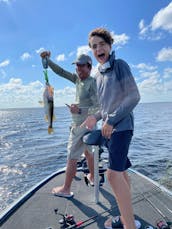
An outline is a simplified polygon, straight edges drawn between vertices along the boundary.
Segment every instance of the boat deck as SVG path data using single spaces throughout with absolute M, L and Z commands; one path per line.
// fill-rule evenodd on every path
M 0 229 L 32 229 L 30 228 L 38 229 L 55 229 L 62 228 L 58 221 L 63 217 L 55 213 L 54 209 L 58 209 L 58 213 L 65 214 L 72 214 L 76 222 L 81 220 L 84 221 L 91 217 L 95 216 L 109 209 L 113 208 L 112 210 L 96 217 L 93 219 L 83 224 L 80 228 L 86 228 L 91 229 L 104 228 L 104 222 L 109 215 L 120 215 L 110 187 L 106 179 L 104 185 L 100 189 L 99 203 L 97 205 L 94 200 L 94 187 L 89 187 L 85 184 L 82 171 L 78 171 L 77 175 L 72 184 L 72 190 L 74 193 L 74 197 L 69 199 L 54 196 L 50 193 L 53 187 L 63 184 L 64 178 L 64 172 L 56 175 L 36 191 L 32 193 L 31 197 L 26 201 L 17 209 L 8 217 L 6 216 L 1 218 L 1 222 Z M 147 225 L 151 225 L 155 227 L 157 220 L 164 219 L 172 222 L 172 198 L 171 194 L 162 189 L 145 177 L 131 170 L 129 174 L 130 174 L 132 185 L 132 200 L 134 208 L 135 217 L 141 221 L 143 229 Z

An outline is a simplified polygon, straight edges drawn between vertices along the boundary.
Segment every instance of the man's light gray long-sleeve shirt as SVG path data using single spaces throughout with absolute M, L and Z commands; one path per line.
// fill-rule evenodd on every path
M 96 112 L 99 108 L 98 100 L 97 96 L 97 92 L 96 81 L 93 77 L 89 76 L 86 79 L 82 80 L 80 79 L 76 73 L 72 73 L 65 70 L 55 63 L 49 59 L 48 60 L 48 64 L 53 71 L 60 76 L 72 82 L 76 85 L 76 94 L 75 101 L 74 103 L 78 105 L 78 106 L 81 110 L 81 114 L 72 114 L 72 124 L 77 125 L 81 125 L 83 121 L 87 118 L 87 116 L 92 114 Z

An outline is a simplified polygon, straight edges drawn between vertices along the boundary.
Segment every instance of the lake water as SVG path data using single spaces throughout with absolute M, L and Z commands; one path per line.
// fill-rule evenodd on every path
M 69 133 L 69 128 L 71 121 L 71 117 L 69 112 L 66 107 L 55 108 L 56 119 L 54 123 L 54 133 L 50 135 L 47 132 L 47 124 L 44 119 L 44 113 L 43 108 L 23 109 L 12 109 L 0 110 L 0 196 L 0 211 L 4 209 L 34 185 L 58 169 L 63 168 L 66 164 L 66 150 Z M 146 104 L 139 104 L 134 111 L 135 117 L 135 131 L 130 150 L 130 158 L 133 164 L 133 168 L 144 173 L 149 177 L 169 188 L 172 192 L 172 124 L 171 120 L 172 116 L 172 103 L 148 103 Z

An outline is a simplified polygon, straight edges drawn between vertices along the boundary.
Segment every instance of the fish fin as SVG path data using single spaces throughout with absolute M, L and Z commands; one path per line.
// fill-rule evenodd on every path
M 54 132 L 53 128 L 49 127 L 48 128 L 48 133 L 50 134 L 54 133 Z
M 37 102 L 42 106 L 44 106 L 44 102 L 41 100 Z
M 48 115 L 44 115 L 46 116 L 44 117 L 47 123 L 48 121 Z

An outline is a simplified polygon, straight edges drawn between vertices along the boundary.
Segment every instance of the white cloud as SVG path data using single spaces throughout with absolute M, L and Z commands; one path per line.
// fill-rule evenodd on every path
M 64 103 L 70 104 L 75 103 L 75 91 L 76 93 L 75 87 L 66 87 L 60 90 L 55 90 L 54 93 L 54 100 L 55 106 L 63 106 L 66 104 Z
M 4 61 L 0 63 L 0 68 L 2 68 L 8 66 L 10 64 L 10 60 L 6 59 L 8 60 L 4 60 Z
M 12 0 L 0 0 L 0 4 L 2 2 L 7 4 L 11 4 L 9 3 L 12 2 Z
M 172 68 L 165 68 L 163 73 L 162 74 L 157 70 L 157 66 L 148 65 L 144 63 L 141 63 L 137 65 L 131 65 L 139 71 L 137 75 L 137 85 L 138 85 L 141 96 L 141 102 L 160 102 L 171 101 L 172 97 L 172 86 L 171 89 L 169 85 L 172 85 Z
M 148 79 L 153 78 L 155 79 L 156 77 L 156 79 L 159 78 L 160 75 L 159 75 L 158 71 L 150 72 L 148 72 L 144 71 L 146 72 L 142 72 L 141 71 L 140 76 L 144 78 L 150 78 Z
M 156 60 L 161 62 L 166 61 L 172 61 L 172 48 L 168 47 L 169 48 L 164 48 L 160 50 L 156 58 Z
M 141 96 L 141 102 L 156 102 L 171 101 L 172 95 L 172 89 L 168 86 L 171 85 L 172 85 L 172 81 L 167 83 L 168 82 L 162 82 L 162 80 L 157 78 L 156 76 L 151 76 L 150 78 L 146 78 L 146 79 L 139 83 L 138 84 L 139 89 Z
M 74 55 L 76 53 L 73 51 L 68 54 L 69 58 L 70 57 Z
M 114 40 L 114 45 L 118 46 L 125 45 L 128 41 L 130 38 L 124 33 L 123 33 L 119 35 L 115 34 L 112 30 L 111 34 Z
M 65 58 L 65 54 L 59 54 L 55 59 L 57 60 L 57 62 L 63 61 L 67 58 Z
M 24 61 L 32 57 L 31 56 L 28 52 L 26 52 L 22 54 L 21 59 Z
M 40 85 L 42 88 L 43 84 L 39 81 L 32 82 L 27 85 L 24 85 L 21 78 L 11 78 L 8 83 L 2 85 L 1 83 L 0 88 L 1 92 L 2 90 L 5 91 L 10 91 L 14 90 L 17 95 L 18 93 L 17 89 L 20 89 L 22 93 L 28 90 L 32 91 L 32 89 L 37 89 Z
M 139 29 L 142 31 L 145 27 L 143 18 L 139 23 Z
M 168 97 L 166 98 L 169 98 L 170 101 L 172 97 L 172 80 L 170 81 L 166 82 L 168 81 L 164 82 L 164 91 L 165 91 Z M 170 95 L 171 92 L 171 97 Z M 168 93 L 169 94 L 167 94 L 167 93 Z
M 143 19 L 139 22 L 140 35 L 143 35 L 144 36 L 147 32 L 149 28 L 148 26 L 145 26 L 145 23 Z
M 141 19 L 140 23 L 139 21 L 139 27 L 140 31 L 139 34 L 141 39 L 145 39 L 158 40 L 162 38 L 162 36 L 164 36 L 160 30 L 160 29 L 166 31 L 170 33 L 172 33 L 172 1 L 171 3 L 157 12 L 154 16 L 150 24 L 146 25 L 144 19 Z
M 77 56 L 81 55 L 82 54 L 87 54 L 88 55 L 91 50 L 88 45 L 84 45 L 86 46 L 81 46 L 77 48 Z
M 140 63 L 136 65 L 132 65 L 132 67 L 136 68 L 142 71 L 142 70 L 146 70 L 151 71 L 157 69 L 157 66 L 153 66 L 148 64 L 142 63 Z
M 164 72 L 163 78 L 166 79 L 172 79 L 172 68 L 166 68 L 165 67 Z
M 0 84 L 0 102 L 1 106 L 0 108 L 8 108 L 30 107 L 34 107 L 38 106 L 38 99 L 40 95 L 43 91 L 43 87 L 42 83 L 38 81 L 32 82 L 26 85 L 25 86 L 20 78 L 11 78 L 8 82 L 4 84 Z
M 37 81 L 31 82 L 27 84 L 23 84 L 23 82 L 21 78 L 11 78 L 8 82 L 4 84 L 0 84 L 0 109 L 5 108 L 12 108 L 33 107 L 38 107 L 40 106 L 39 101 L 43 101 L 43 97 L 44 85 L 39 81 Z M 66 88 L 59 90 L 55 90 L 54 93 L 54 100 L 55 106 L 64 106 L 65 102 L 70 104 L 75 102 L 75 87 L 66 87 Z
M 151 26 L 152 30 L 162 29 L 168 31 L 168 32 L 172 32 L 172 2 L 166 7 L 161 9 L 153 18 L 152 23 L 151 21 Z
M 140 39 L 155 40 L 160 40 L 163 36 L 163 34 L 159 31 L 157 32 L 156 30 L 156 32 L 151 30 L 151 26 L 149 25 L 146 26 L 144 23 L 144 22 L 143 18 L 139 23 L 139 30 L 140 28 L 139 37 Z
M 36 50 L 37 55 L 38 54 L 39 54 L 44 51 L 45 51 L 45 48 L 42 47 Z
M 150 90 L 148 91 L 155 89 L 156 87 L 156 90 L 158 85 L 158 89 L 160 85 L 158 80 L 156 76 L 152 75 L 151 77 L 147 78 L 140 83 L 139 82 L 139 86 L 142 91 L 145 90 Z

